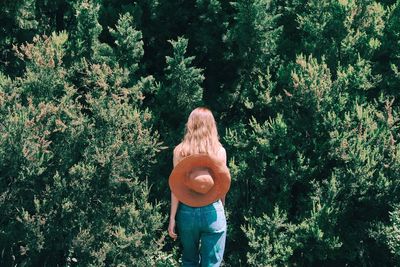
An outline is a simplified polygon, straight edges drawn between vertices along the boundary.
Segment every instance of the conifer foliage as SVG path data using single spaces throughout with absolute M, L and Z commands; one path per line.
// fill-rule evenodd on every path
M 84 26 L 93 28 L 85 38 L 79 39 L 84 24 L 78 23 L 75 42 L 70 42 L 67 32 L 54 33 L 50 36 L 36 36 L 32 42 L 16 47 L 16 52 L 26 64 L 25 75 L 12 80 L 2 74 L 1 79 L 1 191 L 1 224 L 0 241 L 2 254 L 1 265 L 6 266 L 58 265 L 101 266 L 119 265 L 136 266 L 152 266 L 169 258 L 161 251 L 163 236 L 161 232 L 164 219 L 160 211 L 160 206 L 149 202 L 149 187 L 146 181 L 160 147 L 159 136 L 151 124 L 152 114 L 142 106 L 143 93 L 153 89 L 152 77 L 132 78 L 143 51 L 139 33 L 126 24 L 133 18 L 127 15 L 121 17 L 114 32 L 120 49 L 115 52 L 105 44 L 99 44 L 95 20 Z M 96 9 L 91 1 L 83 1 L 77 8 L 86 21 L 96 19 Z M 136 48 L 136 54 L 123 57 L 124 51 L 131 50 L 131 44 Z M 63 61 L 70 56 L 75 58 L 70 67 Z M 121 43 L 122 36 L 134 42 Z M 101 59 L 110 56 L 111 65 Z M 66 48 L 69 43 L 74 50 L 76 54 Z
M 170 197 L 167 180 L 172 167 L 172 150 L 181 140 L 187 117 L 192 109 L 201 105 L 210 107 L 216 117 L 220 138 L 227 151 L 232 184 L 226 199 L 228 230 L 224 266 L 400 266 L 400 93 L 400 0 L 337 1 L 297 0 L 239 0 L 235 1 L 205 0 L 188 1 L 68 0 L 5 0 L 0 3 L 0 164 L 0 266 L 179 266 L 181 248 L 166 236 Z

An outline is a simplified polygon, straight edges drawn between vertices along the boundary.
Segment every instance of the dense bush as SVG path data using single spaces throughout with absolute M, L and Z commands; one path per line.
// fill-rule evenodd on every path
M 227 197 L 228 237 L 224 266 L 400 266 L 400 143 L 399 88 L 400 82 L 400 0 L 363 1 L 245 0 L 230 1 L 207 0 L 185 1 L 77 0 L 6 0 L 0 4 L 0 138 L 0 266 L 174 266 L 178 264 L 180 248 L 166 236 L 169 194 L 167 179 L 172 167 L 172 150 L 180 141 L 188 114 L 195 106 L 206 105 L 212 109 L 217 120 L 221 139 L 227 150 L 232 179 L 232 187 Z

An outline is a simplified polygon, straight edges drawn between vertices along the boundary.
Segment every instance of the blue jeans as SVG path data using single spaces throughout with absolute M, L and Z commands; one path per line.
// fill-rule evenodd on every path
M 226 233 L 227 228 L 224 210 L 221 200 L 203 207 L 191 207 L 181 203 L 179 205 L 176 217 L 177 228 L 183 248 L 182 262 L 184 267 L 191 266 L 205 266 L 209 267 L 214 266 L 220 266 L 222 260 L 225 247 Z

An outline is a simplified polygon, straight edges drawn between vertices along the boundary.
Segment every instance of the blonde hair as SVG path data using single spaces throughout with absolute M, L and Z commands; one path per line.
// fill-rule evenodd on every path
M 186 125 L 185 134 L 183 139 L 180 145 L 180 155 L 184 157 L 189 155 L 205 153 L 207 154 L 216 155 L 221 146 L 214 117 L 211 111 L 204 107 L 198 107 L 192 111 L 188 118 Z

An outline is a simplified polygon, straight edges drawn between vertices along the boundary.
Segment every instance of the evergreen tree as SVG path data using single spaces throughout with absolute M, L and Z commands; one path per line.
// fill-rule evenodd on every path
M 203 90 L 201 85 L 204 79 L 201 69 L 191 65 L 195 57 L 192 56 L 186 57 L 186 52 L 188 44 L 188 40 L 180 36 L 176 41 L 172 40 L 169 41 L 173 49 L 173 57 L 167 56 L 166 61 L 167 65 L 165 69 L 165 81 L 157 96 L 158 101 L 160 126 L 166 134 L 171 129 L 175 129 L 182 130 L 184 125 L 184 121 L 192 110 L 203 103 Z M 170 137 L 174 135 L 166 135 Z M 173 108 L 174 112 L 171 112 Z M 173 132 L 176 134 L 179 132 Z
M 162 250 L 164 234 L 161 234 L 163 220 L 158 204 L 151 204 L 148 200 L 149 187 L 146 181 L 160 146 L 158 134 L 152 129 L 150 111 L 142 109 L 142 95 L 151 85 L 151 81 L 141 79 L 129 87 L 129 74 L 116 64 L 110 66 L 105 63 L 97 64 L 102 46 L 95 37 L 85 36 L 90 42 L 76 40 L 75 44 L 83 45 L 77 63 L 84 74 L 80 79 L 80 85 L 84 85 L 87 90 L 82 92 L 72 83 L 76 68 L 67 69 L 63 60 L 66 53 L 65 47 L 68 43 L 67 32 L 46 37 L 35 37 L 34 42 L 17 48 L 18 54 L 27 66 L 24 76 L 13 80 L 1 75 L 1 149 L 1 218 L 1 265 L 91 265 L 95 266 L 124 265 L 145 266 L 159 264 L 174 264 Z M 86 2 L 77 8 L 87 9 L 89 13 L 93 11 Z M 123 33 L 124 20 L 116 28 Z M 129 32 L 126 38 L 135 38 L 135 32 Z M 99 32 L 89 30 L 89 34 L 95 35 Z M 128 48 L 123 45 L 121 50 Z
M 55 265 L 76 266 L 130 265 L 139 266 L 177 266 L 180 250 L 172 240 L 164 239 L 169 207 L 168 176 L 172 168 L 172 149 L 183 136 L 184 124 L 191 110 L 200 105 L 211 107 L 218 123 L 221 141 L 226 148 L 233 182 L 225 206 L 228 219 L 228 238 L 225 256 L 225 266 L 396 266 L 400 263 L 398 240 L 399 216 L 399 115 L 400 55 L 399 0 L 343 0 L 337 1 L 273 0 L 229 1 L 207 0 L 186 1 L 110 0 L 5 0 L 0 3 L 0 206 L 0 266 L 27 266 Z
M 236 117 L 245 115 L 248 119 L 251 115 L 256 116 L 263 113 L 270 101 L 270 95 L 276 85 L 272 80 L 272 75 L 276 72 L 279 62 L 279 57 L 277 54 L 277 48 L 281 35 L 282 29 L 277 23 L 280 16 L 280 7 L 272 1 L 266 0 L 256 0 L 254 1 L 238 1 L 231 3 L 236 10 L 234 18 L 234 26 L 228 33 L 228 40 L 231 45 L 231 59 L 236 66 L 236 81 L 233 85 L 233 90 L 225 101 L 230 109 L 235 113 Z M 225 94 L 221 95 L 226 98 Z

